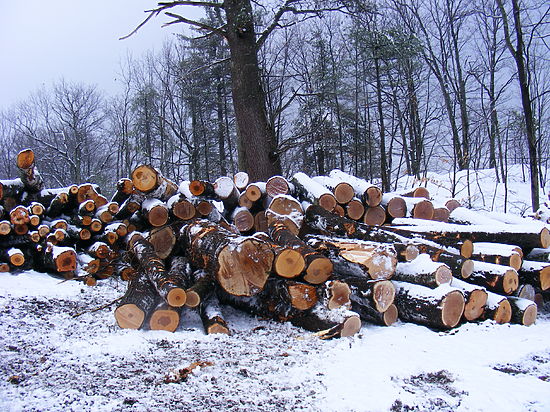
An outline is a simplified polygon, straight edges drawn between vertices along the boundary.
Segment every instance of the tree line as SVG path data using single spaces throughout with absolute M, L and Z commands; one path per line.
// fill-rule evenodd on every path
M 165 2 L 198 4 L 204 9 L 203 19 L 195 21 L 163 9 L 175 23 L 185 23 L 195 28 L 191 35 L 178 35 L 156 52 L 126 60 L 119 75 L 120 92 L 110 97 L 92 85 L 59 81 L 0 114 L 0 128 L 3 160 L 1 174 L 6 177 L 15 175 L 12 159 L 20 148 L 32 145 L 41 160 L 41 171 L 53 186 L 92 180 L 107 187 L 141 163 L 151 163 L 173 180 L 209 179 L 270 162 L 265 172 L 324 174 L 336 167 L 380 184 L 384 190 L 392 190 L 398 178 L 408 173 L 420 179 L 429 171 L 456 171 L 493 167 L 500 182 L 506 183 L 508 166 L 520 163 L 529 164 L 533 208 L 539 208 L 538 186 L 546 184 L 549 157 L 550 79 L 547 63 L 550 57 L 550 5 L 540 0 L 387 0 L 375 2 L 306 2 L 289 0 L 274 8 L 246 0 L 233 0 L 225 2 Z M 224 31 L 250 38 L 256 61 L 243 59 L 243 68 L 257 63 L 258 73 L 257 95 L 242 85 L 256 75 L 236 70 L 235 40 L 215 32 Z M 260 143 L 265 153 L 257 152 L 246 133 L 259 129 L 268 130 Z M 266 118 L 260 123 L 250 122 L 252 106 Z

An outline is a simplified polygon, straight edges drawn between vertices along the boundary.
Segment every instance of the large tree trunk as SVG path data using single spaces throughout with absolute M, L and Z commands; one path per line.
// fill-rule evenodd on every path
M 229 0 L 224 2 L 224 7 L 227 19 L 227 37 L 231 60 L 231 66 L 232 94 L 238 133 L 239 168 L 248 172 L 252 181 L 265 180 L 274 175 L 282 174 L 275 133 L 267 117 L 265 105 L 265 94 L 261 85 L 255 30 L 253 19 L 253 12 L 250 0 Z

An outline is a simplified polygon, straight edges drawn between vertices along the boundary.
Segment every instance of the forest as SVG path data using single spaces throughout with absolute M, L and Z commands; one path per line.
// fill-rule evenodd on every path
M 508 167 L 515 164 L 529 164 L 533 210 L 544 200 L 538 192 L 548 181 L 550 110 L 550 4 L 540 0 L 441 0 L 328 1 L 312 2 L 289 0 L 281 2 L 245 2 L 251 6 L 267 121 L 274 134 L 271 151 L 285 177 L 301 170 L 310 175 L 325 175 L 335 167 L 376 183 L 386 192 L 394 188 L 398 178 L 407 174 L 422 180 L 427 171 L 456 173 L 460 170 L 494 168 L 500 182 L 506 183 Z M 145 56 L 127 56 L 118 74 L 119 92 L 109 95 L 93 84 L 75 83 L 62 79 L 41 88 L 22 102 L 0 113 L 0 178 L 17 175 L 13 159 L 23 147 L 33 147 L 41 160 L 40 169 L 45 180 L 54 187 L 91 181 L 110 188 L 121 177 L 127 176 L 140 163 L 152 164 L 171 180 L 197 179 L 212 180 L 238 171 L 241 147 L 232 96 L 231 60 L 227 41 L 210 28 L 224 27 L 226 19 L 218 2 L 182 2 L 205 10 L 202 19 L 195 21 L 170 13 L 146 23 L 159 25 L 183 22 L 189 29 Z

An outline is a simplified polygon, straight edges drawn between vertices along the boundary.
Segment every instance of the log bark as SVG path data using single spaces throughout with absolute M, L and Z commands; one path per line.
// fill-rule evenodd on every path
M 515 292 L 519 285 L 518 274 L 516 270 L 508 266 L 506 266 L 489 263 L 474 261 L 474 265 L 472 273 L 468 278 L 468 282 L 483 286 L 496 293 L 509 295 Z
M 237 235 L 219 227 L 211 222 L 200 220 L 183 226 L 182 232 L 192 263 L 201 268 L 206 268 L 215 278 L 220 286 L 229 293 L 239 296 L 250 296 L 256 294 L 262 290 L 269 276 L 273 264 L 274 254 L 268 244 L 252 237 L 246 237 Z
M 520 269 L 522 264 L 523 256 L 521 248 L 512 245 L 481 242 L 474 242 L 473 246 L 474 246 L 472 257 L 472 259 L 479 260 L 485 262 L 498 264 L 512 267 L 516 270 Z
M 132 180 L 128 178 L 122 178 L 117 181 L 116 186 L 116 190 L 111 199 L 111 202 L 115 202 L 121 205 L 134 191 L 134 186 Z
M 459 322 L 462 316 L 465 304 L 464 297 L 460 291 L 447 285 L 444 285 L 434 289 L 408 283 L 395 281 L 396 293 L 395 304 L 399 312 L 399 316 L 402 320 L 419 324 L 439 329 L 449 329 L 455 327 Z
M 224 334 L 229 335 L 230 331 L 226 321 L 224 320 L 220 305 L 218 298 L 215 294 L 210 294 L 206 299 L 202 300 L 199 307 L 199 311 L 203 326 L 206 334 Z
M 343 274 L 374 279 L 388 279 L 393 276 L 397 262 L 396 252 L 392 245 L 366 241 L 350 241 L 346 239 L 341 239 L 328 237 L 312 236 L 306 236 L 307 243 L 315 249 L 329 257 L 333 264 L 336 271 Z
M 171 272 L 167 273 L 163 262 L 155 252 L 152 244 L 143 238 L 135 240 L 130 251 L 139 263 L 139 270 L 143 272 L 149 279 L 156 289 L 161 298 L 169 305 L 175 307 L 182 307 L 185 303 L 186 297 L 184 283 L 182 279 L 178 274 Z

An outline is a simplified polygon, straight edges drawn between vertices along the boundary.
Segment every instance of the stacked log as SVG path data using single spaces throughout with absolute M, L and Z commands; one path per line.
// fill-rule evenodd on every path
M 129 285 L 114 314 L 118 324 L 125 328 L 177 330 L 183 310 L 197 310 L 207 333 L 230 333 L 219 303 L 234 305 L 254 315 L 292 323 L 316 333 L 321 339 L 355 335 L 363 321 L 389 327 L 399 319 L 442 330 L 457 326 L 460 322 L 490 319 L 498 323 L 514 322 L 530 326 L 536 319 L 536 305 L 528 302 L 550 288 L 550 264 L 534 260 L 548 258 L 541 250 L 550 246 L 550 233 L 546 227 L 497 216 L 488 216 L 460 207 L 455 200 L 432 202 L 425 188 L 383 194 L 375 185 L 339 170 L 313 178 L 298 172 L 289 180 L 277 175 L 264 182 L 250 182 L 245 172 L 211 182 L 200 179 L 175 184 L 150 165 L 138 165 L 128 178 L 119 179 L 110 202 L 93 182 L 46 190 L 30 148 L 18 156 L 19 179 L 0 181 L 0 258 L 2 271 L 36 268 L 91 284 L 117 274 Z

